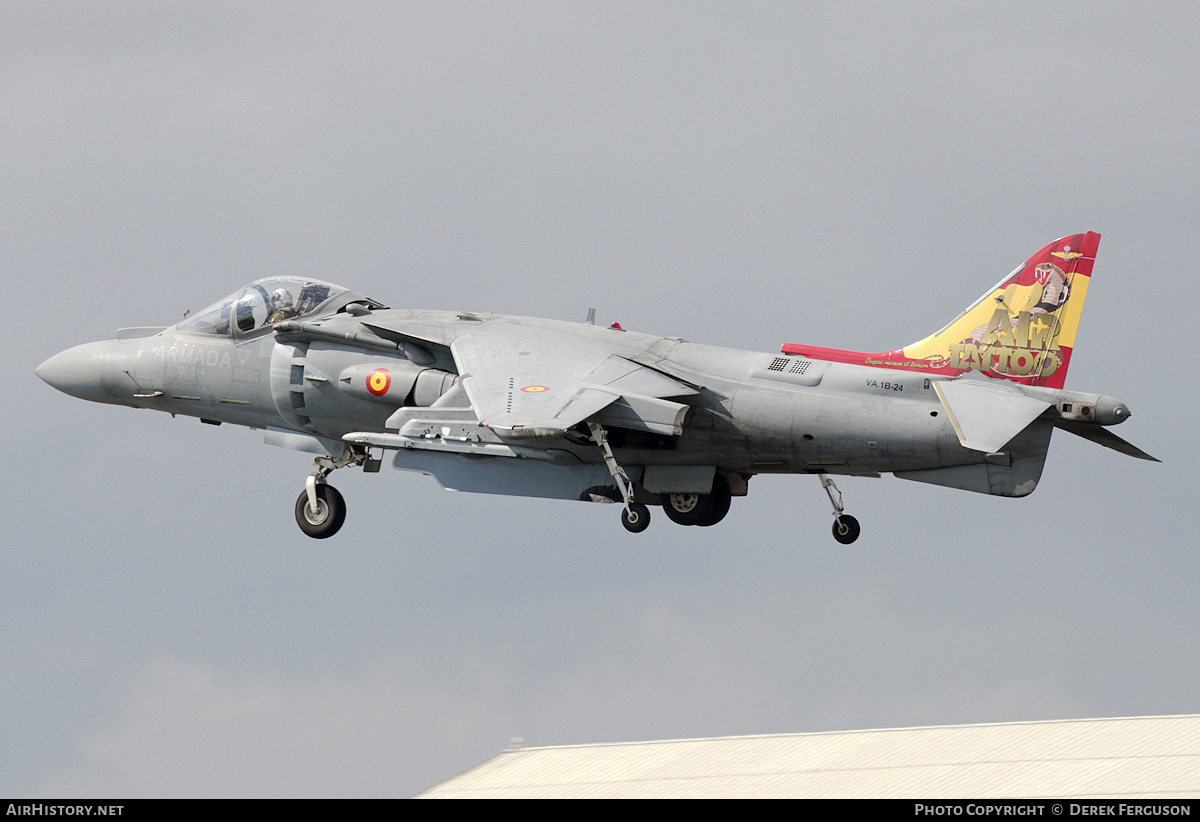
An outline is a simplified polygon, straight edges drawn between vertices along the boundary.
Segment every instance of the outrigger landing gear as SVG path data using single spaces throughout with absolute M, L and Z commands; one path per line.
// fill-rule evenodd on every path
M 322 457 L 315 459 L 312 471 L 306 481 L 306 487 L 297 500 L 295 508 L 296 520 L 302 531 L 309 536 L 318 539 L 332 537 L 345 522 L 346 510 L 344 498 L 333 486 L 327 484 L 326 477 L 334 470 L 350 465 L 366 464 L 370 455 L 363 449 L 351 446 L 344 455 L 338 458 Z
M 860 534 L 860 526 L 856 518 L 844 513 L 842 494 L 832 479 L 822 472 L 818 476 L 824 489 L 827 494 L 834 509 L 834 521 L 832 531 L 835 540 L 842 544 L 849 544 L 854 542 Z M 836 499 L 834 495 L 836 491 Z
M 602 450 L 606 466 L 617 485 L 624 503 L 621 519 L 623 525 L 629 532 L 640 533 L 648 528 L 650 521 L 650 512 L 646 505 L 634 501 L 633 485 L 628 476 L 615 459 L 605 431 L 598 423 L 588 421 L 588 425 L 593 440 Z
M 622 510 L 621 519 L 623 526 L 632 533 L 639 533 L 649 527 L 650 513 L 648 507 L 643 504 L 634 502 L 629 504 Z

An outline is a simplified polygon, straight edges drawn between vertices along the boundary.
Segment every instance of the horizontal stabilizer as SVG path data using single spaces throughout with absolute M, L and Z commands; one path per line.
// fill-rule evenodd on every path
M 1054 420 L 1054 425 L 1061 429 L 1122 453 L 1139 459 L 1162 462 L 1116 435 L 1106 428 L 1091 423 L 1068 420 Z
M 991 453 L 997 452 L 1045 411 L 1052 403 L 1029 397 L 1006 382 L 961 378 L 956 380 L 935 381 L 933 385 L 961 443 L 966 448 Z

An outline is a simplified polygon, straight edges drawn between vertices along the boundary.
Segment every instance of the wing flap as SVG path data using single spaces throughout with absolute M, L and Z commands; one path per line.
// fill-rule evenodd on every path
M 602 424 L 671 436 L 681 435 L 683 422 L 689 407 L 684 404 L 667 400 L 630 394 L 625 394 L 596 415 L 595 419 Z
M 547 402 L 539 402 L 539 397 L 523 401 L 510 390 L 511 399 L 506 413 L 492 415 L 481 419 L 481 423 L 504 437 L 512 439 L 544 438 L 560 436 L 577 423 L 599 412 L 619 399 L 618 394 L 588 386 L 580 388 L 563 403 L 560 396 L 546 397 Z M 473 388 L 471 381 L 464 381 L 464 386 L 470 396 Z

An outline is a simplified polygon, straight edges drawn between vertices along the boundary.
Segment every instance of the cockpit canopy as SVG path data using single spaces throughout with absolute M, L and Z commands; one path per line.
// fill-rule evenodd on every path
M 243 336 L 273 325 L 283 320 L 317 312 L 333 303 L 336 298 L 348 293 L 348 289 L 318 280 L 294 277 L 277 277 L 258 280 L 177 324 L 176 329 L 183 332 L 228 336 Z

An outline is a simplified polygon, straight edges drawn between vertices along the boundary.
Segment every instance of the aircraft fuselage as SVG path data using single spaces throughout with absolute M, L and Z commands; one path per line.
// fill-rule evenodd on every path
M 985 455 L 962 447 L 932 385 L 938 378 L 917 373 L 819 361 L 689 343 L 679 340 L 550 320 L 486 315 L 486 322 L 532 324 L 588 334 L 636 352 L 657 370 L 703 387 L 691 404 L 681 436 L 671 437 L 635 432 L 615 436 L 614 449 L 623 465 L 659 463 L 713 465 L 735 473 L 815 473 L 870 474 L 985 462 Z M 43 379 L 80 398 L 264 429 L 279 428 L 336 440 L 354 431 L 386 432 L 385 422 L 399 405 L 373 401 L 346 390 L 336 377 L 358 364 L 453 372 L 453 360 L 444 356 L 425 366 L 416 366 L 398 349 L 367 350 L 330 339 L 298 345 L 278 341 L 269 331 L 242 340 L 220 339 L 166 329 L 156 335 L 86 344 L 61 353 L 38 369 Z M 575 455 L 582 463 L 603 461 L 594 447 L 566 439 L 554 447 Z M 375 318 L 399 330 L 413 311 L 381 311 Z M 420 323 L 457 321 L 452 312 L 419 312 Z M 807 363 L 806 373 L 794 373 L 796 363 Z

